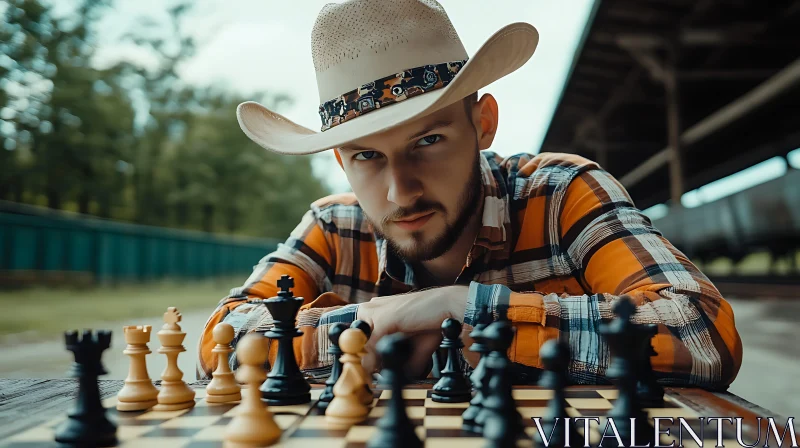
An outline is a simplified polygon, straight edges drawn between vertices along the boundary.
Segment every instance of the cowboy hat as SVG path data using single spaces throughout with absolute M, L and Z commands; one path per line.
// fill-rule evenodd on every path
M 237 107 L 237 118 L 241 128 L 250 139 L 266 149 L 281 154 L 310 154 L 341 146 L 363 137 L 377 133 L 426 115 L 456 102 L 518 69 L 533 55 L 538 43 L 538 32 L 532 25 L 525 23 L 512 23 L 495 32 L 470 58 L 443 7 L 436 0 L 349 0 L 342 3 L 330 3 L 322 7 L 312 31 L 312 53 L 320 101 L 319 111 L 322 124 L 319 132 L 306 128 L 255 102 L 244 102 Z

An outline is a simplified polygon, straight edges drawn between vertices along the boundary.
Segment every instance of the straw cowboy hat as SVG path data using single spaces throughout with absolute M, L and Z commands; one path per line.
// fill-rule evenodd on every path
M 377 133 L 426 115 L 456 102 L 518 69 L 533 55 L 538 43 L 538 32 L 531 24 L 514 23 L 497 30 L 470 59 L 444 8 L 436 0 L 350 0 L 339 4 L 330 3 L 322 7 L 312 31 L 311 44 L 320 102 L 319 111 L 322 125 L 319 132 L 301 126 L 255 102 L 241 103 L 237 109 L 237 118 L 244 133 L 257 144 L 273 152 L 284 154 L 310 154 L 341 146 L 360 138 Z

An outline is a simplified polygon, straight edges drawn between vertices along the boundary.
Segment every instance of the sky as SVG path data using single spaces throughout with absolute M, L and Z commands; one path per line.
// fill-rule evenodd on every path
M 286 92 L 295 99 L 294 106 L 280 112 L 292 121 L 316 131 L 320 128 L 318 93 L 310 46 L 311 31 L 319 10 L 330 1 L 320 0 L 198 0 L 186 28 L 200 43 L 196 56 L 179 68 L 179 75 L 191 84 L 223 86 L 246 95 L 258 91 Z M 491 93 L 498 100 L 500 120 L 498 131 L 491 150 L 505 156 L 521 152 L 537 153 L 564 84 L 577 45 L 594 0 L 440 0 L 470 56 L 494 33 L 502 27 L 513 22 L 527 22 L 537 27 L 541 39 L 535 54 L 522 68 L 486 87 L 480 93 Z M 102 43 L 98 49 L 96 65 L 109 65 L 123 57 L 147 63 L 149 55 L 117 41 L 118 36 L 136 25 L 135 17 L 143 16 L 166 21 L 166 9 L 170 3 L 163 0 L 118 0 L 115 7 L 100 24 L 99 36 Z M 329 186 L 336 192 L 349 191 L 346 178 L 336 163 L 332 153 L 328 151 L 314 157 L 314 170 L 317 175 L 330 174 Z

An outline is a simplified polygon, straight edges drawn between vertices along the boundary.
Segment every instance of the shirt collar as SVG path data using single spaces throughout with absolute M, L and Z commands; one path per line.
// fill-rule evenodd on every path
M 498 182 L 502 177 L 501 169 L 495 160 L 495 154 L 491 152 L 482 152 L 479 158 L 481 175 L 483 204 L 482 223 L 465 264 L 468 267 L 488 252 L 504 248 L 510 223 L 510 216 L 508 211 L 507 196 L 504 184 Z M 386 275 L 397 281 L 410 286 L 415 286 L 414 271 L 410 264 L 401 259 L 389 249 L 387 241 L 376 236 L 376 246 L 379 258 L 379 279 Z

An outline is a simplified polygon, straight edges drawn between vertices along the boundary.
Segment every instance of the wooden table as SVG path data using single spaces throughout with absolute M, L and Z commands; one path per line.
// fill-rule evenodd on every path
M 72 406 L 77 393 L 77 381 L 72 379 L 0 379 L 0 441 L 10 435 L 40 424 L 61 415 L 65 415 Z M 782 431 L 787 419 L 743 399 L 733 394 L 725 392 L 711 392 L 699 389 L 687 388 L 666 388 L 668 395 L 675 397 L 695 410 L 701 415 L 712 417 L 742 417 L 747 421 L 755 421 L 755 417 L 774 417 L 779 430 Z M 104 398 L 113 396 L 122 388 L 123 380 L 99 380 L 100 395 Z M 206 380 L 189 384 L 196 387 L 206 386 Z M 744 440 L 752 442 L 756 436 Z M 763 437 L 759 446 L 763 446 Z M 773 439 L 770 446 L 774 446 Z

